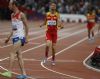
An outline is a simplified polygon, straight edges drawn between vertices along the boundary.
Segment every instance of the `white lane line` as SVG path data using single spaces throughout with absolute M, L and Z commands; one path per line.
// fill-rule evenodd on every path
M 56 62 L 61 63 L 79 63 L 83 61 L 73 60 L 56 60 Z M 27 61 L 36 61 L 41 62 L 41 60 L 35 59 L 31 59 L 25 58 L 22 60 Z M 47 60 L 50 61 L 52 60 Z
M 5 48 L 10 46 L 14 44 L 10 44 L 0 47 L 1 48 Z
M 58 41 L 62 40 L 69 37 L 79 34 L 86 31 L 85 29 L 81 30 L 80 30 L 76 32 L 70 34 L 62 37 L 63 38 L 59 38 Z M 26 50 L 21 53 L 23 53 L 36 49 L 46 45 L 44 42 L 43 44 L 36 46 L 32 48 Z M 9 58 L 8 56 L 7 58 L 1 59 L 1 61 L 3 61 Z
M 41 62 L 41 66 L 47 70 L 58 74 L 72 78 L 77 79 L 85 79 L 83 78 L 82 78 L 74 76 L 67 74 L 62 73 L 48 68 L 42 63 L 44 62 Z M 71 45 L 62 50 L 55 54 L 58 55 L 71 48 L 85 41 L 86 39 L 87 41 L 87 37 L 83 38 L 85 39 L 82 39 L 79 41 L 75 43 L 74 43 Z M 47 59 L 51 59 L 52 56 L 51 56 Z
M 100 69 L 97 69 L 91 66 L 90 66 L 87 64 L 86 63 L 91 56 L 92 56 L 94 52 L 93 52 L 83 61 L 83 65 L 89 69 L 94 70 L 92 71 L 100 72 Z
M 41 77 L 43 76 L 38 77 L 40 76 L 36 76 L 37 79 L 70 79 L 67 77 L 61 77 L 54 75 L 56 76 L 49 76 L 51 77 L 45 76 Z
M 44 30 L 43 28 L 42 30 L 36 31 L 33 30 L 29 32 L 29 35 L 37 34 L 45 31 Z M 11 33 L 9 32 L 2 32 L 4 33 L 0 33 L 0 35 L 7 35 Z
M 38 45 L 42 43 L 40 43 L 34 42 L 30 42 L 27 44 L 34 45 Z
M 71 60 L 56 60 L 56 62 L 61 63 L 81 63 L 82 61 L 75 60 L 69 59 Z M 43 60 L 38 59 L 28 58 L 23 58 L 24 61 L 30 61 L 41 62 Z M 50 61 L 52 60 L 47 60 Z M 17 60 L 16 58 L 15 60 Z M 1 59 L 0 61 L 2 61 Z M 8 59 L 7 58 L 7 60 L 8 60 Z

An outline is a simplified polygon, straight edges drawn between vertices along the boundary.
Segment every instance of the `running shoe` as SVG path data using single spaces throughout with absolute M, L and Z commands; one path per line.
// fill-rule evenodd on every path
M 12 73 L 9 71 L 7 71 L 3 73 L 0 73 L 2 76 L 10 78 L 12 77 Z
M 27 79 L 29 77 L 26 75 L 19 75 L 15 78 L 20 79 Z
M 55 61 L 53 61 L 51 62 L 54 67 L 55 65 Z
M 42 61 L 44 65 L 47 61 L 47 58 L 45 58 L 42 60 Z

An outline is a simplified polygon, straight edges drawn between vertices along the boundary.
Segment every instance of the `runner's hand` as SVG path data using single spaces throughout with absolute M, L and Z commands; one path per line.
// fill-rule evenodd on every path
M 60 29 L 63 29 L 65 27 L 60 27 Z
M 42 25 L 39 26 L 42 27 Z
M 58 28 L 59 30 L 65 28 L 62 26 L 58 26 Z
M 26 35 L 26 39 L 25 43 L 28 43 L 28 37 Z
M 5 42 L 6 45 L 9 41 L 9 39 L 6 39 Z

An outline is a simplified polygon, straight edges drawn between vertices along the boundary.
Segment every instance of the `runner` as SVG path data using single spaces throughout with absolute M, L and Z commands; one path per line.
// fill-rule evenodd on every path
M 59 14 L 56 10 L 56 4 L 55 3 L 51 3 L 50 6 L 50 12 L 47 12 L 45 21 L 40 27 L 44 26 L 45 24 L 46 26 L 46 42 L 45 55 L 45 60 L 44 58 L 43 63 L 46 63 L 48 56 L 48 54 L 50 46 L 51 44 L 52 52 L 52 65 L 55 65 L 55 58 L 56 48 L 57 36 L 57 32 L 58 28 L 64 28 L 62 27 L 61 26 L 60 15 Z
M 13 13 L 11 15 L 12 27 L 12 31 L 10 35 L 5 42 L 5 43 L 9 43 L 8 42 L 12 36 L 13 46 L 13 48 L 11 53 L 10 54 L 10 64 L 9 62 L 10 66 L 9 71 L 2 73 L 3 76 L 8 77 L 12 77 L 12 69 L 14 64 L 15 56 L 18 58 L 18 62 L 20 67 L 21 73 L 23 75 L 19 75 L 16 77 L 22 79 L 23 78 L 27 78 L 26 72 L 25 71 L 24 64 L 21 51 L 21 47 L 24 46 L 25 43 L 27 43 L 28 31 L 27 20 L 23 12 L 22 12 L 18 9 L 18 5 L 17 1 L 12 1 L 14 2 L 9 2 L 9 9 L 13 11 Z M 25 25 L 25 29 L 24 31 L 24 27 Z
M 93 28 L 95 25 L 95 20 L 96 16 L 94 11 L 93 10 L 89 10 L 89 11 L 86 16 L 87 18 L 87 24 L 88 32 L 88 36 L 89 40 L 95 39 L 94 38 L 94 32 Z
M 98 29 L 98 35 L 100 35 L 100 9 L 98 9 L 97 13 L 97 17 Z

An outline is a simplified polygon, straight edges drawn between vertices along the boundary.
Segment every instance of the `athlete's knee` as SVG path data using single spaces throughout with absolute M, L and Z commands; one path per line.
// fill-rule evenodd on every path
M 54 43 L 52 43 L 52 48 L 55 49 L 56 48 L 56 44 Z
M 17 55 L 15 53 L 11 52 L 10 54 L 10 58 L 13 59 L 15 59 L 13 58 Z
M 47 40 L 46 45 L 49 46 L 51 45 L 51 41 L 49 40 Z
M 18 58 L 22 58 L 22 53 L 19 51 L 16 52 Z

